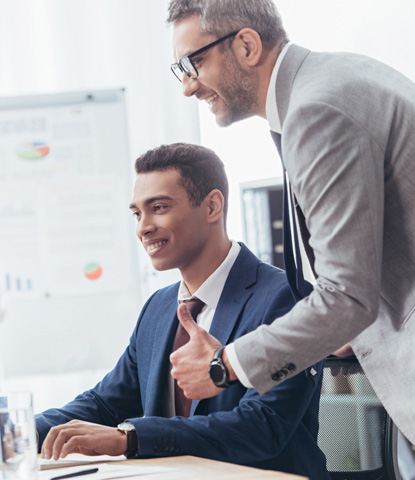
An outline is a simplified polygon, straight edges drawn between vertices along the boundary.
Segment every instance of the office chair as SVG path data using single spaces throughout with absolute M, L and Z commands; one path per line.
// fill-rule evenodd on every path
M 326 359 L 323 375 L 323 382 L 319 416 L 320 426 L 318 441 L 320 447 L 326 455 L 328 468 L 332 480 L 400 480 L 397 458 L 397 429 L 374 392 L 367 378 L 362 371 L 355 356 L 343 358 L 331 356 Z

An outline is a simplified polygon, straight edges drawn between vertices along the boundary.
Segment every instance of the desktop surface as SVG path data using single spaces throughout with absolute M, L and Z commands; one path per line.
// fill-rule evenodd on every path
M 144 474 L 128 478 L 140 480 L 184 480 L 188 479 L 209 480 L 260 480 L 265 479 L 288 480 L 307 480 L 306 477 L 269 470 L 265 470 L 228 463 L 207 459 L 191 456 L 177 456 L 172 457 L 131 460 L 122 460 L 118 462 L 109 462 L 113 464 L 149 467 L 164 467 L 172 470 L 164 472 L 159 472 L 156 474 Z M 76 455 L 76 458 L 89 459 L 91 467 L 99 467 L 99 463 L 95 463 L 94 457 Z M 89 476 L 84 476 L 85 480 L 87 480 Z M 94 478 L 91 474 L 90 479 Z

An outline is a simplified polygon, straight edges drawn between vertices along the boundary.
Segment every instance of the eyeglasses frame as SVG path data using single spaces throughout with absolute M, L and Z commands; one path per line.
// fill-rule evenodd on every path
M 190 54 L 182 57 L 178 60 L 178 62 L 171 65 L 171 70 L 177 79 L 182 83 L 182 79 L 176 74 L 175 69 L 177 66 L 181 72 L 187 75 L 191 79 L 195 79 L 199 77 L 199 73 L 196 67 L 193 63 L 192 58 L 206 51 L 228 39 L 238 34 L 239 30 L 230 33 L 205 46 Z M 187 58 L 190 62 L 196 73 L 196 76 L 193 76 L 182 67 L 182 59 Z

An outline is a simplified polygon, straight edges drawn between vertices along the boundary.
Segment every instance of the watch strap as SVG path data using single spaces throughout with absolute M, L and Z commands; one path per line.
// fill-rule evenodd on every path
M 220 387 L 221 388 L 227 388 L 232 385 L 238 382 L 236 381 L 238 380 L 232 380 L 234 381 L 229 380 L 229 374 L 228 370 L 224 364 L 222 360 L 223 353 L 226 346 L 227 345 L 223 345 L 216 350 L 212 359 L 211 364 L 212 366 L 212 363 L 220 364 L 221 368 L 223 369 L 224 375 L 224 379 L 221 383 L 214 382 L 216 386 Z
M 124 454 L 126 456 L 136 455 L 138 450 L 138 437 L 135 428 L 130 429 L 128 430 L 121 427 L 122 423 L 117 427 L 120 432 L 121 432 L 125 434 L 127 438 L 127 449 Z M 130 425 L 130 422 L 122 422 L 125 423 L 129 423 Z M 132 423 L 131 426 L 133 427 Z

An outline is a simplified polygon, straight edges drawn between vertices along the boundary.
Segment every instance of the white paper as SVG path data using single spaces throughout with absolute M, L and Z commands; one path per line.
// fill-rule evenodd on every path
M 55 460 L 51 459 L 38 459 L 38 465 L 40 470 L 44 470 L 83 465 L 89 465 L 89 464 L 119 461 L 125 461 L 126 459 L 125 455 L 115 456 L 103 455 L 93 456 L 89 456 L 78 454 L 69 454 L 68 456 L 62 459 Z
M 38 480 L 50 480 L 54 478 L 63 475 L 73 474 L 94 468 L 98 468 L 98 472 L 74 477 L 76 479 L 80 478 L 82 480 L 105 480 L 153 474 L 166 472 L 175 470 L 174 468 L 154 466 L 140 466 L 138 459 L 137 461 L 137 465 L 105 464 L 89 465 L 81 467 L 70 467 L 57 470 L 49 470 L 38 472 Z

